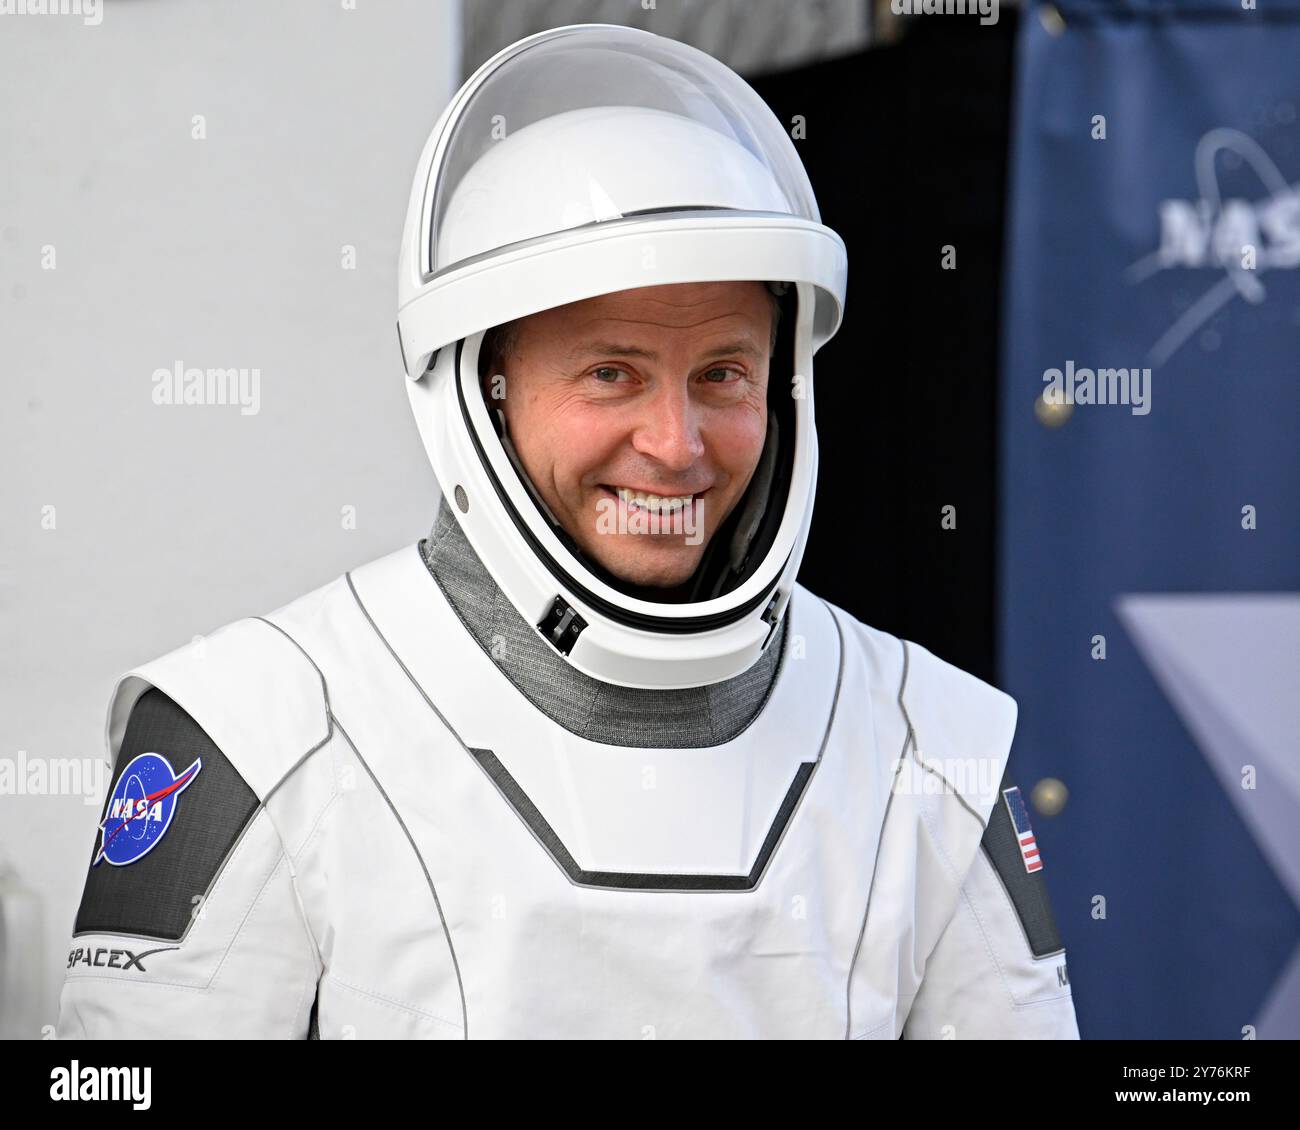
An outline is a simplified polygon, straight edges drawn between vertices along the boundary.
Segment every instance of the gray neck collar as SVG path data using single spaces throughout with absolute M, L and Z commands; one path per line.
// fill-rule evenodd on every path
M 630 747 L 699 748 L 726 743 L 747 728 L 761 711 L 780 672 L 788 615 L 784 617 L 771 644 L 755 664 L 732 679 L 702 687 L 673 690 L 633 689 L 606 683 L 579 672 L 548 646 L 509 602 L 470 545 L 444 498 L 430 535 L 418 545 L 427 567 L 467 630 L 512 683 L 533 705 L 568 731 L 601 744 Z

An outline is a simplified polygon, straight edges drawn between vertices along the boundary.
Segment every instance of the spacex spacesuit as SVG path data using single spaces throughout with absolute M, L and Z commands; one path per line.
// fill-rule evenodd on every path
M 866 626 L 796 583 L 817 481 L 811 358 L 841 322 L 847 265 L 843 242 L 823 224 L 792 142 L 752 89 L 721 64 L 693 49 L 634 29 L 584 24 L 535 35 L 499 53 L 469 79 L 435 126 L 416 173 L 401 251 L 398 330 L 412 406 L 445 499 L 429 538 L 365 565 L 269 614 L 239 621 L 123 676 L 111 699 L 106 737 L 114 769 L 72 938 L 56 1033 L 62 1037 L 1077 1038 L 1066 966 L 1026 808 L 1005 770 L 1017 709 L 1009 697 L 924 650 Z M 765 280 L 782 301 L 762 458 L 744 496 L 708 544 L 685 601 L 629 588 L 585 554 L 528 481 L 504 421 L 483 399 L 485 331 L 558 305 L 655 284 Z

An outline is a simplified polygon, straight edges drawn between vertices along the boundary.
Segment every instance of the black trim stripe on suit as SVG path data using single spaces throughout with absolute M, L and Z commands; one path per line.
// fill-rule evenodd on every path
M 838 649 L 836 681 L 829 713 L 815 760 L 801 764 L 764 840 L 757 859 L 747 874 L 714 876 L 591 871 L 580 868 L 544 818 L 490 750 L 470 748 L 425 691 L 370 615 L 349 573 L 344 576 L 357 607 L 390 656 L 446 730 L 475 761 L 511 805 L 514 812 L 575 885 L 626 890 L 695 890 L 699 891 L 750 890 L 758 884 L 789 823 L 824 752 L 834 725 L 841 693 L 845 658 L 844 636 L 837 615 L 822 601 L 835 628 Z M 763 709 L 772 709 L 770 700 Z
M 506 800 L 574 883 L 580 886 L 641 890 L 698 890 L 703 891 L 750 890 L 756 887 L 803 793 L 817 762 L 806 762 L 800 765 L 766 836 L 757 858 L 747 874 L 682 874 L 594 871 L 581 868 L 541 813 L 505 767 L 490 750 L 470 747 L 469 752 L 475 757 Z

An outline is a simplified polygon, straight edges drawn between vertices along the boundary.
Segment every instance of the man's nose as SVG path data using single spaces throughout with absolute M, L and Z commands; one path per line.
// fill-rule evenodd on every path
M 651 458 L 671 470 L 686 471 L 704 454 L 705 448 L 701 437 L 702 407 L 695 403 L 684 386 L 673 383 L 662 385 L 644 405 L 644 415 L 633 436 L 633 446 L 638 452 Z

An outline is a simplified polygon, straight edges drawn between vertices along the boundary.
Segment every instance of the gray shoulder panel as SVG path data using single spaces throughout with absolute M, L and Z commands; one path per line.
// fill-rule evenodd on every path
M 1020 804 L 1024 828 L 1030 831 L 1027 810 L 1008 774 L 1004 773 L 998 796 L 981 842 L 982 847 L 1006 889 L 1034 957 L 1041 958 L 1061 951 L 1063 946 L 1050 903 L 1036 847 L 1029 847 L 1030 841 L 1022 842 L 1012 817 L 1012 807 Z
M 117 835 L 152 837 L 152 845 L 131 862 L 114 864 L 100 853 L 106 833 L 97 830 L 73 934 L 112 933 L 167 940 L 181 940 L 190 924 L 196 896 L 203 896 L 260 805 L 256 795 L 204 730 L 179 705 L 158 689 L 149 689 L 133 704 L 101 821 L 101 830 L 123 773 L 141 753 L 161 754 L 178 774 L 201 759 L 201 767 L 176 798 L 163 834 L 148 828 L 147 816 L 138 830 L 117 820 L 108 822 Z M 136 852 L 116 853 L 126 859 Z

